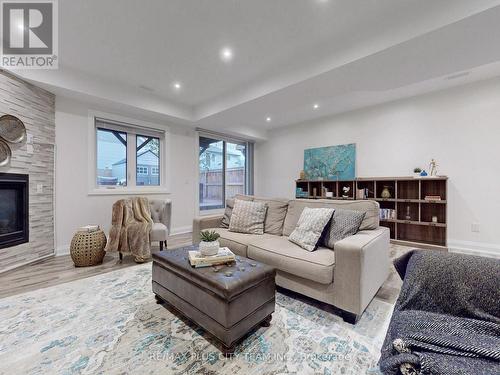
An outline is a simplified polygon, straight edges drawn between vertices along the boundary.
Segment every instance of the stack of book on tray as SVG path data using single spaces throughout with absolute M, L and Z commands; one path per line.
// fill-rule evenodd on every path
M 236 261 L 235 255 L 230 249 L 226 247 L 219 248 L 218 254 L 211 256 L 204 256 L 198 251 L 189 251 L 189 261 L 191 265 L 196 268 L 206 267 L 224 264 Z
M 99 230 L 100 229 L 99 225 L 88 225 L 81 227 L 77 230 L 80 232 L 95 232 Z

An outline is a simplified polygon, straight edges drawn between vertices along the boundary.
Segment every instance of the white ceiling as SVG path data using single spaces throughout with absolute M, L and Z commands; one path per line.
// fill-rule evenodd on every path
M 164 117 L 170 121 L 216 129 L 261 138 L 269 128 L 288 125 L 361 107 L 500 74 L 500 4 L 500 0 L 446 0 L 434 1 L 408 0 L 171 0 L 80 0 L 59 2 L 59 71 L 24 71 L 21 75 L 59 94 L 116 103 Z M 219 59 L 219 50 L 227 45 L 234 50 L 234 60 L 228 64 Z M 461 71 L 472 72 L 453 80 L 442 78 Z M 176 80 L 183 84 L 178 92 L 171 87 Z M 313 103 L 321 104 L 319 109 L 312 110 Z M 269 124 L 264 120 L 267 116 L 273 117 Z

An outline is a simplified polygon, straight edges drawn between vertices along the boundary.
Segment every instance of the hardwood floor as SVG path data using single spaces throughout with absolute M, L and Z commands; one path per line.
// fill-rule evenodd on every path
M 121 264 L 118 258 L 118 254 L 107 254 L 102 264 L 97 266 L 89 267 L 74 267 L 71 257 L 68 255 L 49 258 L 36 263 L 30 264 L 8 272 L 0 274 L 0 298 L 18 294 L 68 282 L 112 271 L 126 267 L 132 267 L 137 265 L 131 256 L 125 256 Z M 385 282 L 377 293 L 376 298 L 389 303 L 394 303 L 397 298 L 402 283 L 400 279 L 397 275 L 393 266 L 391 266 L 391 272 L 389 277 Z M 172 249 L 183 246 L 187 246 L 191 244 L 191 233 L 187 233 L 170 237 L 168 243 L 168 248 Z M 390 258 L 394 259 L 399 256 L 410 250 L 412 248 L 390 244 Z M 159 250 L 158 246 L 154 246 L 154 250 Z
M 90 267 L 75 267 L 70 256 L 66 255 L 48 258 L 36 263 L 34 263 L 0 274 L 0 298 L 18 294 L 51 286 L 108 272 L 127 267 L 132 267 L 137 265 L 131 256 L 125 256 L 121 264 L 117 253 L 106 255 L 101 265 Z M 168 248 L 173 248 L 190 245 L 191 243 L 191 233 L 171 236 L 168 242 Z M 153 246 L 154 250 L 159 250 L 158 246 Z

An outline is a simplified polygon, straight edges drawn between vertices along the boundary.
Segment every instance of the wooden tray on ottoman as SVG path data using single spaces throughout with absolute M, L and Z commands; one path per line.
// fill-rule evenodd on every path
M 176 249 L 153 253 L 152 287 L 157 299 L 161 301 L 166 301 L 185 316 L 215 336 L 223 345 L 223 350 L 225 354 L 233 353 L 236 343 L 255 327 L 261 324 L 268 326 L 275 308 L 275 269 L 259 262 L 238 256 L 237 261 L 227 265 L 202 268 L 193 268 L 188 261 L 188 250 L 197 250 L 196 246 Z

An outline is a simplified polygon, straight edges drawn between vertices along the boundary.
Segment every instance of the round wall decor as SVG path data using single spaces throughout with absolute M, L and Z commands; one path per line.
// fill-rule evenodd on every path
M 10 115 L 4 115 L 0 117 L 0 137 L 7 142 L 12 143 L 20 143 L 24 141 L 26 137 L 26 130 L 25 126 L 22 121 L 18 118 L 14 116 Z
M 4 166 L 8 164 L 9 164 L 11 157 L 11 152 L 10 148 L 5 142 L 0 139 L 0 167 Z

